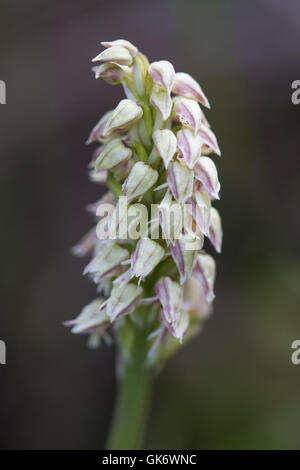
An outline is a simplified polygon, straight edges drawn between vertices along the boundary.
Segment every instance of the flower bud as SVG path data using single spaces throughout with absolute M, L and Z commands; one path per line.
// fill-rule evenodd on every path
M 99 254 L 94 257 L 91 261 L 85 268 L 83 274 L 89 273 L 93 276 L 94 282 L 98 282 L 103 279 L 114 275 L 120 272 L 123 268 L 121 264 L 124 260 L 128 259 L 130 255 L 127 249 L 123 248 L 116 244 L 109 244 L 102 249 Z
M 172 107 L 172 100 L 169 93 L 165 88 L 161 87 L 158 85 L 154 84 L 152 90 L 152 92 L 150 98 L 150 102 L 152 105 L 154 107 L 160 112 L 162 116 L 164 121 L 168 119 L 171 113 Z
M 129 201 L 138 197 L 142 195 L 147 191 L 154 185 L 158 178 L 158 172 L 148 165 L 143 162 L 137 162 L 133 167 L 130 172 L 126 180 L 123 185 L 124 196 L 127 196 Z
M 99 54 L 94 58 L 93 57 L 92 62 L 102 61 L 105 62 L 110 62 L 122 65 L 129 66 L 133 63 L 133 59 L 127 48 L 120 46 L 113 46 L 106 49 Z
M 174 261 L 177 266 L 180 276 L 180 284 L 184 284 L 191 276 L 197 259 L 197 255 L 198 251 L 202 248 L 203 244 L 203 238 L 201 243 L 198 239 L 191 240 L 191 238 L 187 236 L 183 236 L 179 239 L 176 239 L 171 245 L 171 254 Z M 194 244 L 194 249 L 190 249 L 192 248 L 189 244 Z
M 159 222 L 162 229 L 163 236 L 167 241 L 179 238 L 182 232 L 183 219 L 182 214 L 182 205 L 172 200 L 171 192 L 168 189 L 161 203 L 158 205 Z
M 81 333 L 88 333 L 97 328 L 101 327 L 105 327 L 109 326 L 109 319 L 106 313 L 106 310 L 99 311 L 100 306 L 104 303 L 102 298 L 98 298 L 91 302 L 83 308 L 80 314 L 73 320 L 68 321 L 64 322 L 64 326 L 72 326 L 71 332 L 76 334 Z
M 158 85 L 166 89 L 169 94 L 174 84 L 175 71 L 173 65 L 169 62 L 165 60 L 154 62 L 149 66 L 149 73 L 153 82 Z
M 127 314 L 132 313 L 140 299 L 143 293 L 143 289 L 141 287 L 131 283 L 126 284 L 119 284 L 115 285 L 111 291 L 110 296 L 105 303 L 107 315 L 109 316 L 111 322 Z
M 137 243 L 136 248 L 131 257 L 131 269 L 132 275 L 138 277 L 140 281 L 151 273 L 163 257 L 165 253 L 163 248 L 156 242 L 148 238 L 143 238 Z
M 177 133 L 177 145 L 181 153 L 181 155 L 184 160 L 185 164 L 191 169 L 193 168 L 197 160 L 201 156 L 202 141 L 201 137 L 197 134 L 195 135 L 190 129 L 184 128 Z
M 202 124 L 199 131 L 199 134 L 205 145 L 206 146 L 218 155 L 221 156 L 221 152 L 215 135 L 211 129 L 205 125 Z
M 209 103 L 200 86 L 189 74 L 185 73 L 175 73 L 175 79 L 174 84 L 172 90 L 173 93 L 187 98 L 191 98 L 196 100 L 208 108 L 210 108 Z
M 200 253 L 197 257 L 195 267 L 193 272 L 193 276 L 201 285 L 203 289 L 206 300 L 210 303 L 214 300 L 215 296 L 213 290 L 215 278 L 216 270 L 216 265 L 215 261 L 211 255 Z
M 177 201 L 181 203 L 185 203 L 191 196 L 193 191 L 193 186 L 194 176 L 193 171 L 181 164 L 180 162 L 175 161 L 170 163 L 167 172 L 167 182 L 172 193 L 174 197 Z
M 126 130 L 130 128 L 133 123 L 142 117 L 143 111 L 141 107 L 137 105 L 134 101 L 127 99 L 122 99 L 118 105 L 112 113 L 106 123 L 103 133 L 104 136 L 106 136 L 113 131 L 118 130 Z
M 133 153 L 131 149 L 125 145 L 121 138 L 116 138 L 107 143 L 103 148 L 95 163 L 95 171 L 108 170 L 114 167 L 122 162 L 130 159 Z
M 153 138 L 154 144 L 158 153 L 163 160 L 166 169 L 167 168 L 171 160 L 177 149 L 177 141 L 175 136 L 172 131 L 167 129 L 157 130 L 153 133 Z
M 217 210 L 213 207 L 211 207 L 210 212 L 210 222 L 208 234 L 209 239 L 212 244 L 218 253 L 222 252 L 221 251 L 222 245 L 222 240 L 223 236 L 221 220 L 220 216 Z
M 208 157 L 203 156 L 198 159 L 196 164 L 194 167 L 194 175 L 197 180 L 200 181 L 212 199 L 219 199 L 220 182 L 219 183 L 217 170 L 213 160 Z
M 198 132 L 201 124 L 202 114 L 200 107 L 196 101 L 181 97 L 176 97 L 172 99 L 174 104 L 173 113 L 178 116 L 179 120 L 184 126 L 188 126 L 192 128 L 192 130 L 196 133 Z
M 126 40 L 120 39 L 119 40 L 109 41 L 111 42 L 106 41 L 102 42 L 101 43 L 102 46 L 108 48 L 116 46 L 120 46 L 126 48 L 130 53 L 130 54 L 134 56 L 135 55 L 138 53 L 138 49 L 133 44 Z

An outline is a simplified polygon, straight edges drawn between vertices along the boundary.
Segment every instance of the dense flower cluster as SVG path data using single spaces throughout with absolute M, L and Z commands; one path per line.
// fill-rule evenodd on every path
M 97 224 L 100 220 L 97 209 L 102 204 L 114 204 L 115 210 L 109 215 L 107 237 L 99 239 L 95 225 L 72 250 L 78 256 L 92 255 L 91 260 L 84 271 L 96 284 L 100 296 L 84 308 L 79 316 L 65 325 L 72 326 L 72 333 L 90 333 L 90 345 L 97 345 L 101 337 L 108 338 L 107 330 L 112 326 L 123 350 L 129 354 L 132 335 L 137 334 L 140 327 L 147 330 L 148 348 L 148 358 L 153 361 L 166 356 L 179 344 L 199 331 L 202 321 L 209 315 L 214 297 L 215 260 L 203 250 L 204 236 L 208 238 L 217 251 L 221 252 L 222 236 L 221 220 L 217 210 L 210 203 L 219 198 L 220 185 L 215 163 L 208 155 L 221 153 L 215 136 L 199 105 L 210 107 L 207 99 L 198 83 L 187 73 L 176 73 L 172 64 L 165 60 L 149 63 L 147 59 L 136 47 L 125 39 L 102 43 L 105 49 L 92 60 L 101 63 L 93 68 L 96 78 L 102 78 L 111 85 L 122 84 L 126 97 L 112 110 L 107 112 L 91 131 L 87 143 L 101 143 L 94 152 L 90 168 L 90 176 L 93 181 L 101 183 L 106 181 L 110 191 L 100 200 L 88 208 L 94 215 Z M 142 233 L 138 240 L 129 237 L 109 236 L 111 225 L 115 219 L 114 215 L 121 212 L 120 196 L 125 196 L 127 213 L 143 203 L 149 213 L 151 204 L 158 204 L 157 222 L 162 236 L 154 240 L 150 233 Z M 178 233 L 176 217 L 169 218 L 174 208 L 181 208 L 188 207 L 184 220 L 184 231 L 181 224 Z

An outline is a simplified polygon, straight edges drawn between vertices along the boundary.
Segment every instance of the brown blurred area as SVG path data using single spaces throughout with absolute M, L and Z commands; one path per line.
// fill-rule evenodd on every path
M 99 0 L 71 1 L 8 0 L 1 3 L 0 32 L 0 78 L 7 84 L 7 105 L 0 105 L 1 197 L 1 259 L 2 263 L 0 337 L 7 345 L 7 365 L 0 367 L 0 448 L 5 449 L 96 449 L 104 446 L 116 391 L 114 372 L 115 350 L 104 346 L 96 351 L 87 349 L 85 338 L 72 336 L 60 323 L 75 316 L 95 294 L 94 286 L 81 276 L 84 262 L 71 258 L 69 249 L 93 223 L 85 210 L 86 204 L 97 199 L 102 189 L 87 180 L 87 166 L 92 150 L 83 144 L 91 128 L 103 113 L 118 103 L 122 96 L 122 89 L 93 79 L 90 61 L 101 49 L 99 41 L 126 38 L 138 46 L 151 60 L 170 59 L 177 71 L 186 71 L 198 79 L 213 107 L 207 114 L 220 143 L 223 155 L 217 162 L 222 185 L 221 200 L 217 206 L 222 214 L 225 234 L 223 253 L 217 257 L 218 270 L 214 313 L 199 338 L 179 352 L 167 365 L 156 384 L 145 444 L 147 448 L 248 449 L 294 449 L 300 447 L 300 367 L 291 363 L 291 342 L 300 338 L 299 281 L 299 141 L 300 107 L 291 103 L 291 82 L 300 78 L 299 46 L 300 32 L 300 3 L 296 0 L 256 0 L 245 2 L 234 0 L 217 0 L 104 2 Z

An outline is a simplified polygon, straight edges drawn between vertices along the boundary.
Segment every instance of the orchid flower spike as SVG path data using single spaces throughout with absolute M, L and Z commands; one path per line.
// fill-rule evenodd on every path
M 108 338 L 108 330 L 120 349 L 119 359 L 125 369 L 136 359 L 137 343 L 142 346 L 143 360 L 148 366 L 158 364 L 189 339 L 212 310 L 216 265 L 212 256 L 204 251 L 203 244 L 212 245 L 220 254 L 223 234 L 220 214 L 213 205 L 220 197 L 220 185 L 215 156 L 221 154 L 217 139 L 202 111 L 202 107 L 210 108 L 209 102 L 198 82 L 187 73 L 177 72 L 169 61 L 163 59 L 151 62 L 129 40 L 102 41 L 103 49 L 92 59 L 96 79 L 101 78 L 108 84 L 122 86 L 126 96 L 112 109 L 107 111 L 92 129 L 86 143 L 97 143 L 89 168 L 90 179 L 99 184 L 107 183 L 110 192 L 88 208 L 94 218 L 94 225 L 72 250 L 78 257 L 91 256 L 83 273 L 96 284 L 97 298 L 86 306 L 76 318 L 65 323 L 73 333 L 89 334 L 93 346 L 99 343 L 99 338 Z

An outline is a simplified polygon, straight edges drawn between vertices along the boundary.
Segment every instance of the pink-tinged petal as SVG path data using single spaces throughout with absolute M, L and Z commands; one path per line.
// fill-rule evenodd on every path
M 221 152 L 215 135 L 211 129 L 204 125 L 201 125 L 199 132 L 199 134 L 205 145 L 218 155 L 221 156 Z
M 172 99 L 174 104 L 173 113 L 178 116 L 179 120 L 185 126 L 190 126 L 196 134 L 199 130 L 201 125 L 202 113 L 199 105 L 196 101 L 181 97 L 176 97 Z
M 116 244 L 110 244 L 101 249 L 100 253 L 95 256 L 91 261 L 85 268 L 83 274 L 91 274 L 95 282 L 99 282 L 99 281 L 115 274 L 119 272 L 123 269 L 121 262 L 129 258 L 129 253 L 127 249 L 123 248 Z
M 174 261 L 177 266 L 180 276 L 180 284 L 184 284 L 191 276 L 197 260 L 197 252 L 203 247 L 198 242 L 198 240 L 193 240 L 193 244 L 195 243 L 195 249 L 190 249 L 191 247 L 189 245 L 192 241 L 189 236 L 183 236 L 179 239 L 175 239 L 170 248 L 172 257 Z
M 143 116 L 143 112 L 142 108 L 133 101 L 129 99 L 123 99 L 113 111 L 109 117 L 106 123 L 103 133 L 104 137 L 110 135 L 113 131 L 128 130 L 132 126 L 134 122 L 138 120 Z
M 104 131 L 105 127 L 113 112 L 112 110 L 105 113 L 94 127 L 91 132 L 86 142 L 87 145 L 95 141 L 105 142 Z
M 219 199 L 220 183 L 219 183 L 217 170 L 213 160 L 208 157 L 203 156 L 198 159 L 196 164 L 194 167 L 194 175 L 197 180 L 200 181 L 212 199 Z
M 209 226 L 210 220 L 210 206 L 211 202 L 206 192 L 201 188 L 201 183 L 197 182 L 195 185 L 195 189 L 193 195 L 187 202 L 187 206 L 188 210 L 193 217 L 198 227 L 203 234 L 208 235 Z
M 212 207 L 210 211 L 210 219 L 209 232 L 208 236 L 210 240 L 210 241 L 218 253 L 221 253 L 222 243 L 223 234 L 222 229 L 221 218 L 217 210 L 213 207 Z
M 125 315 L 132 313 L 141 298 L 143 293 L 143 289 L 141 287 L 131 283 L 127 283 L 129 284 L 115 285 L 112 290 L 109 298 L 106 302 L 106 312 L 109 317 L 111 322 Z
M 210 105 L 207 99 L 200 86 L 189 74 L 185 73 L 176 73 L 175 76 L 174 87 L 173 85 L 172 91 L 173 93 L 187 98 L 191 98 L 196 100 L 208 108 L 210 108 Z
M 165 319 L 168 324 L 174 323 L 180 312 L 182 306 L 183 298 L 183 290 L 181 286 L 177 283 L 173 281 L 168 277 L 164 277 L 157 282 L 155 286 L 155 291 L 158 298 L 162 306 L 163 310 L 163 314 Z
M 158 85 L 154 84 L 152 90 L 152 92 L 150 98 L 150 104 L 160 112 L 162 116 L 164 121 L 168 119 L 171 113 L 172 107 L 172 100 L 169 93 L 166 89 L 161 87 Z
M 160 156 L 163 160 L 166 169 L 168 167 L 169 163 L 174 155 L 177 149 L 177 141 L 175 136 L 172 131 L 167 129 L 157 130 L 153 133 L 153 141 L 157 151 Z
M 159 222 L 162 229 L 163 237 L 168 243 L 169 241 L 179 237 L 182 232 L 183 225 L 182 214 L 182 205 L 172 200 L 172 196 L 170 191 L 168 190 L 165 195 L 158 207 Z
M 173 323 L 167 326 L 170 332 L 173 336 L 179 340 L 180 344 L 182 344 L 183 338 L 189 325 L 190 320 L 190 316 L 189 315 L 186 311 L 182 309 L 180 314 L 174 323 Z
M 133 59 L 131 55 L 127 49 L 121 46 L 113 46 L 106 49 L 99 54 L 94 58 L 93 57 L 92 62 L 102 61 L 103 62 L 111 62 L 122 65 L 129 66 L 133 63 Z
M 83 257 L 89 255 L 93 250 L 97 239 L 96 236 L 96 230 L 94 226 L 73 248 L 72 246 L 71 252 L 72 254 L 78 257 Z
M 72 333 L 78 334 L 79 333 L 88 333 L 93 330 L 100 327 L 105 328 L 109 326 L 109 319 L 104 308 L 100 313 L 99 309 L 103 302 L 103 298 L 99 298 L 94 300 L 84 307 L 79 315 L 75 319 L 68 321 L 64 322 L 63 325 L 68 327 L 72 326 Z
M 193 191 L 193 187 L 194 175 L 193 171 L 188 168 L 179 162 L 175 161 L 170 163 L 167 172 L 167 182 L 172 193 L 174 197 L 177 201 L 181 203 L 185 203 L 191 196 Z
M 214 259 L 209 254 L 199 253 L 197 257 L 197 261 L 193 272 L 193 276 L 201 285 L 203 289 L 204 294 L 208 302 L 210 303 L 214 300 L 215 296 L 213 290 L 215 278 L 216 270 L 216 264 Z
M 202 141 L 201 137 L 197 134 L 195 135 L 190 129 L 184 128 L 177 133 L 177 145 L 180 151 L 178 158 L 182 158 L 187 166 L 191 169 L 193 168 L 197 160 L 201 155 Z
M 158 85 L 166 89 L 169 94 L 174 84 L 175 72 L 173 65 L 169 62 L 165 60 L 154 62 L 149 66 L 149 73 L 153 82 Z
M 154 185 L 158 178 L 158 172 L 149 165 L 143 162 L 137 162 L 133 167 L 130 172 L 126 180 L 123 185 L 124 194 L 128 199 L 130 201 L 142 195 L 147 191 Z
M 108 48 L 116 46 L 120 46 L 126 48 L 134 57 L 138 52 L 138 51 L 137 47 L 133 45 L 133 44 L 126 40 L 120 39 L 112 41 L 105 41 L 101 42 L 101 45 L 104 47 Z
M 101 151 L 95 162 L 95 168 L 94 166 L 96 172 L 105 170 L 109 170 L 113 168 L 120 163 L 128 160 L 132 157 L 133 153 L 132 149 L 125 145 L 122 139 L 118 138 L 113 139 L 104 146 Z
M 137 277 L 141 280 L 150 274 L 153 270 L 159 263 L 162 259 L 165 253 L 163 248 L 156 242 L 148 238 L 143 238 L 137 243 L 136 248 L 131 257 L 131 269 L 132 275 Z

